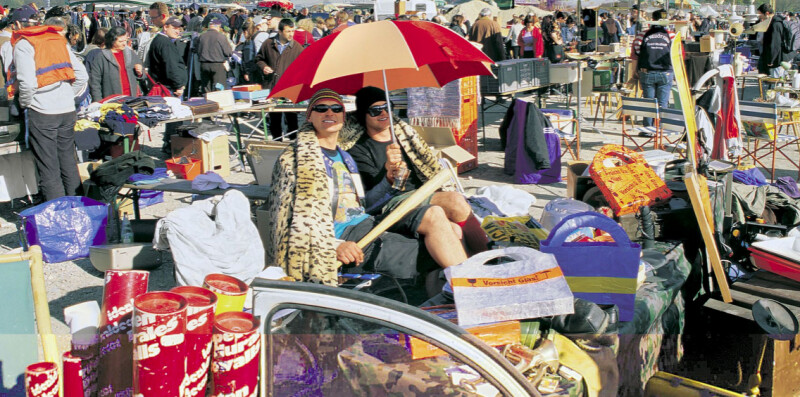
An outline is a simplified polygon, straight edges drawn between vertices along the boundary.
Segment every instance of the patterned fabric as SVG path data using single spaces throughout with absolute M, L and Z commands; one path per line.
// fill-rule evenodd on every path
M 637 292 L 634 322 L 621 323 L 619 331 L 620 337 L 619 349 L 617 360 L 621 376 L 618 396 L 642 395 L 646 382 L 659 370 L 670 371 L 683 356 L 682 335 L 685 321 L 684 314 L 684 301 L 680 292 L 691 271 L 691 265 L 685 257 L 682 245 L 658 242 L 655 247 L 667 256 L 667 264 L 654 270 Z
M 307 281 L 336 286 L 339 263 L 336 259 L 333 219 L 329 183 L 320 147 L 312 125 L 306 122 L 299 130 L 296 140 L 283 151 L 276 163 L 272 178 L 273 182 L 266 203 L 270 216 L 268 227 L 272 244 L 266 248 L 267 261 L 272 265 L 282 267 L 288 275 L 299 281 Z M 340 133 L 344 133 L 348 128 L 346 124 Z
M 407 88 L 408 102 L 408 117 L 411 124 L 426 127 L 436 127 L 459 128 L 461 117 L 461 80 L 459 79 L 447 84 L 440 88 L 425 87 Z

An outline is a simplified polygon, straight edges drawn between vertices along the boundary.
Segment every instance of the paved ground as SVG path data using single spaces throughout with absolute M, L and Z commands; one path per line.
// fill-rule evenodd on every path
M 69 330 L 64 323 L 63 309 L 68 306 L 88 300 L 102 300 L 102 273 L 95 270 L 87 258 L 68 262 L 45 264 L 45 274 L 48 297 L 54 330 L 60 337 L 61 348 L 67 348 Z M 513 178 L 503 173 L 503 154 L 500 150 L 498 127 L 503 114 L 501 109 L 495 108 L 486 113 L 486 138 L 480 140 L 479 168 L 462 175 L 462 183 L 466 189 L 495 184 L 511 184 Z M 581 157 L 589 160 L 604 143 L 620 143 L 620 125 L 618 121 L 606 121 L 604 128 L 599 120 L 597 129 L 591 128 L 592 117 L 586 108 L 583 112 L 588 121 L 583 124 Z M 17 231 L 18 212 L 25 208 L 25 201 L 16 201 L 13 206 L 9 203 L 0 203 L 0 253 L 5 253 L 21 247 Z M 538 199 L 529 212 L 538 219 L 545 204 L 553 199 L 565 196 L 566 181 L 549 185 L 514 185 L 532 194 Z M 191 203 L 191 196 L 185 194 L 165 193 L 165 202 L 143 210 L 143 217 L 158 218 L 164 216 L 174 209 Z M 164 254 L 165 264 L 151 273 L 149 290 L 165 290 L 174 286 L 173 269 L 169 254 Z M 152 130 L 150 141 L 144 133 L 144 151 L 162 161 L 164 156 L 159 149 L 161 145 L 161 130 Z M 240 172 L 237 168 L 227 180 L 233 183 L 248 183 L 254 181 L 252 174 Z M 797 173 L 784 161 L 778 161 L 778 176 L 789 175 L 795 177 Z M 548 107 L 564 107 L 563 101 L 551 103 Z M 567 154 L 562 165 L 566 166 Z M 749 86 L 748 91 L 755 88 Z

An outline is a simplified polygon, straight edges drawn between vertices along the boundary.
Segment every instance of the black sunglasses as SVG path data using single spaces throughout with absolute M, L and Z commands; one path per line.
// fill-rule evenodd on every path
M 338 104 L 334 104 L 332 105 L 316 105 L 312 107 L 312 111 L 320 113 L 325 113 L 329 110 L 330 110 L 334 113 L 340 113 L 344 111 L 344 106 Z
M 373 117 L 377 117 L 378 116 L 384 111 L 389 111 L 389 105 L 390 104 L 386 103 L 382 105 L 380 105 L 372 106 L 367 109 L 368 114 Z

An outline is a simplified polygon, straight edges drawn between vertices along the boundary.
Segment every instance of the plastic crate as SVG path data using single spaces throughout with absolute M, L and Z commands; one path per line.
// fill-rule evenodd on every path
M 719 55 L 719 65 L 728 65 L 732 64 L 732 55 L 730 54 L 724 54 L 724 53 Z
M 515 60 L 508 60 L 498 62 L 492 66 L 492 71 L 496 77 L 488 76 L 482 76 L 481 80 L 481 92 L 485 94 L 490 93 L 503 93 L 515 91 L 520 89 L 519 83 L 518 62 Z
M 593 89 L 606 90 L 611 88 L 613 77 L 612 71 L 608 70 L 593 70 Z
M 177 177 L 188 180 L 192 180 L 201 173 L 202 162 L 199 160 L 186 157 L 182 157 L 178 158 L 173 158 L 164 161 L 168 170 L 172 171 L 175 175 Z M 185 164 L 178 163 L 181 159 L 185 159 L 189 162 Z
M 520 88 L 527 88 L 533 86 L 533 81 L 534 77 L 533 73 L 534 65 L 532 59 L 522 59 L 518 60 L 519 80 Z
M 536 58 L 531 60 L 533 64 L 533 77 L 531 83 L 531 87 L 542 87 L 546 86 L 550 84 L 550 63 L 549 59 L 543 58 Z

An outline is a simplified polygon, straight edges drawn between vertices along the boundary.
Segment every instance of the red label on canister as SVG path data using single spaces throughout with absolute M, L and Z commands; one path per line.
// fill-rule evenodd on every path
M 179 396 L 180 385 L 186 374 L 186 361 L 185 342 L 187 302 L 181 295 L 171 292 L 150 292 L 137 297 L 134 304 L 134 366 L 133 383 L 134 395 L 146 397 Z
M 58 368 L 56 364 L 51 362 L 40 362 L 27 366 L 25 373 L 26 397 L 54 397 L 59 396 L 59 387 Z
M 206 387 L 212 346 L 212 337 L 214 314 L 217 298 L 215 294 L 207 289 L 193 286 L 174 287 L 171 291 L 184 297 L 188 301 L 186 333 L 186 376 L 181 385 L 181 397 L 205 396 Z
M 212 396 L 216 397 L 231 396 L 257 396 L 258 383 L 260 348 L 259 322 L 250 313 L 238 312 L 227 312 L 217 315 L 214 323 L 213 348 L 211 369 L 212 373 Z
M 83 358 L 74 356 L 71 352 L 65 352 L 62 357 L 63 391 L 65 397 L 90 397 L 95 395 L 96 387 L 96 369 L 97 361 L 95 357 L 89 358 Z
M 133 353 L 133 327 L 132 320 L 133 316 L 134 298 L 147 292 L 149 271 L 120 271 L 112 270 L 105 273 L 105 281 L 98 333 L 99 337 L 98 386 L 98 393 L 99 397 L 132 395 Z

